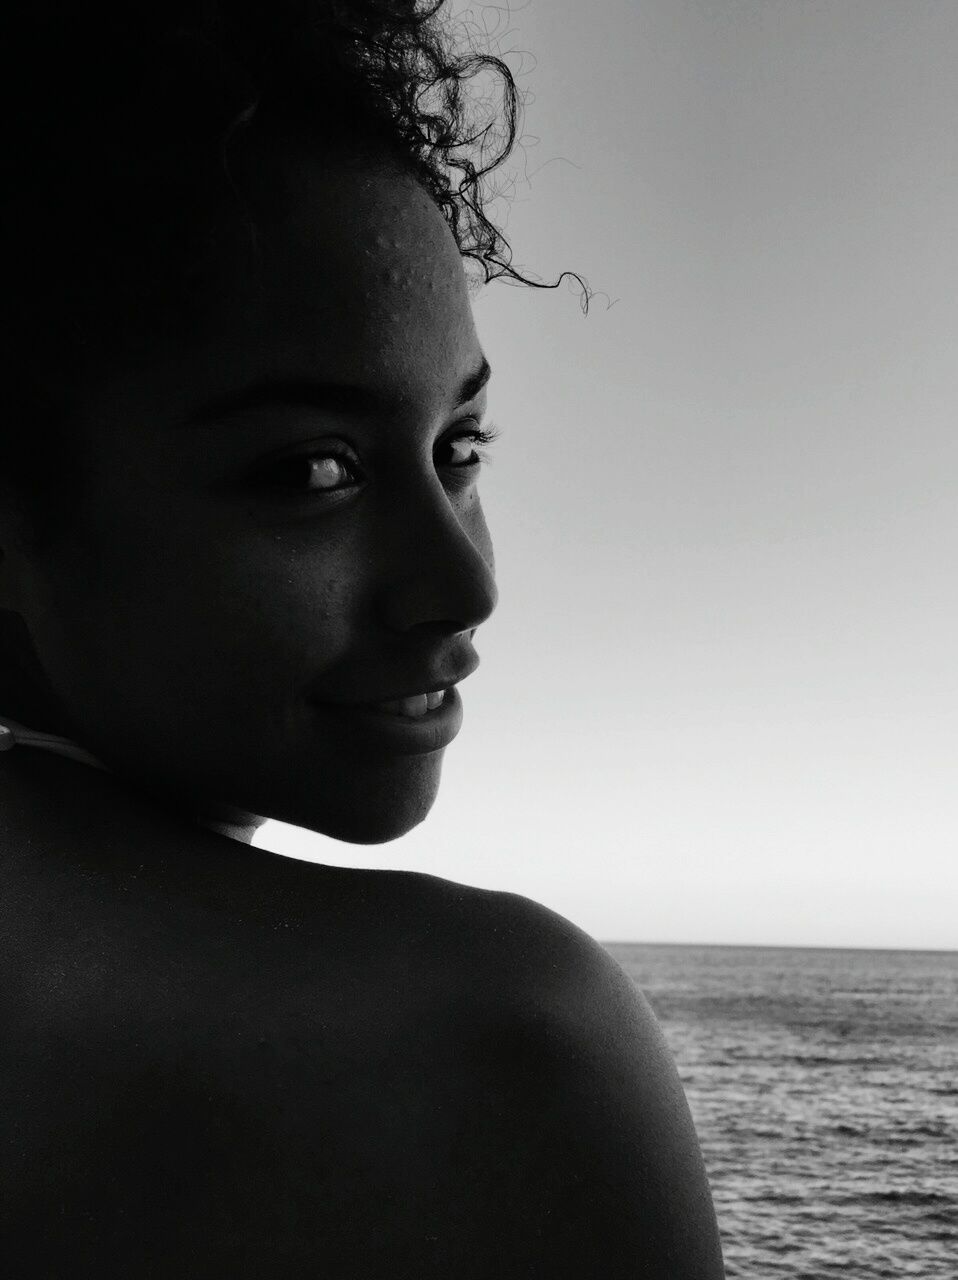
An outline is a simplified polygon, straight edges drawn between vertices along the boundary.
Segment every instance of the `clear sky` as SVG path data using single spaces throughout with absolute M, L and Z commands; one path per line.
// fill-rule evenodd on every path
M 413 869 L 535 897 L 603 940 L 958 948 L 958 3 L 944 0 L 515 0 L 503 6 L 453 5 L 487 29 L 527 94 L 522 141 L 498 181 L 513 194 L 495 206 L 520 268 L 548 282 L 574 269 L 598 292 L 584 317 L 574 281 L 548 292 L 492 283 L 476 302 L 477 327 L 493 367 L 489 417 L 503 428 L 482 488 L 497 551 L 501 606 L 476 639 L 484 665 L 463 687 L 465 727 L 446 755 L 443 788 L 431 818 L 403 840 L 375 847 L 350 846 L 270 821 L 253 843 L 295 856 L 344 865 Z

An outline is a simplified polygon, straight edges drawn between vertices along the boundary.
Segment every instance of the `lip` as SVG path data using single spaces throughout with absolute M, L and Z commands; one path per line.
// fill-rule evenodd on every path
M 455 685 L 445 686 L 445 696 L 440 706 L 415 718 L 401 716 L 368 704 L 316 703 L 317 708 L 338 723 L 343 731 L 357 739 L 364 746 L 376 744 L 398 754 L 410 755 L 427 754 L 444 749 L 455 739 L 461 727 L 463 716 L 462 700 Z M 434 692 L 439 690 L 420 690 L 420 692 Z

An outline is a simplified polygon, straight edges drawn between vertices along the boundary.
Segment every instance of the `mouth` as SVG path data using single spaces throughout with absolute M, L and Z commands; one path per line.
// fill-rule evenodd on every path
M 328 723 L 336 723 L 343 734 L 365 752 L 411 755 L 427 754 L 444 749 L 458 735 L 463 715 L 462 701 L 455 684 L 445 688 L 377 703 L 355 704 L 324 704 L 321 709 Z
M 442 706 L 447 692 L 444 688 L 439 690 L 408 696 L 403 698 L 370 705 L 374 709 L 392 715 L 417 720 Z

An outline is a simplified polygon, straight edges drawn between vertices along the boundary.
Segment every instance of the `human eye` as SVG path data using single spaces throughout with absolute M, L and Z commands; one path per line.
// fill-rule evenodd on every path
M 464 472 L 478 467 L 489 458 L 486 446 L 490 445 L 499 437 L 500 431 L 493 423 L 483 428 L 477 419 L 471 418 L 460 424 L 440 440 L 436 448 L 435 457 L 437 467 L 459 472 Z
M 293 497 L 314 494 L 336 494 L 355 487 L 362 480 L 357 462 L 345 452 L 329 445 L 270 460 L 257 469 L 258 480 L 270 489 L 287 491 Z

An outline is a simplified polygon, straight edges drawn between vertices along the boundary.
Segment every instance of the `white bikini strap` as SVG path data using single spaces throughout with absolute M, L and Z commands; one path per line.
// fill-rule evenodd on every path
M 7 716 L 0 714 L 0 751 L 10 750 L 17 745 L 31 746 L 48 750 L 108 772 L 114 772 L 108 766 L 78 744 L 67 738 L 35 730 L 23 725 Z

